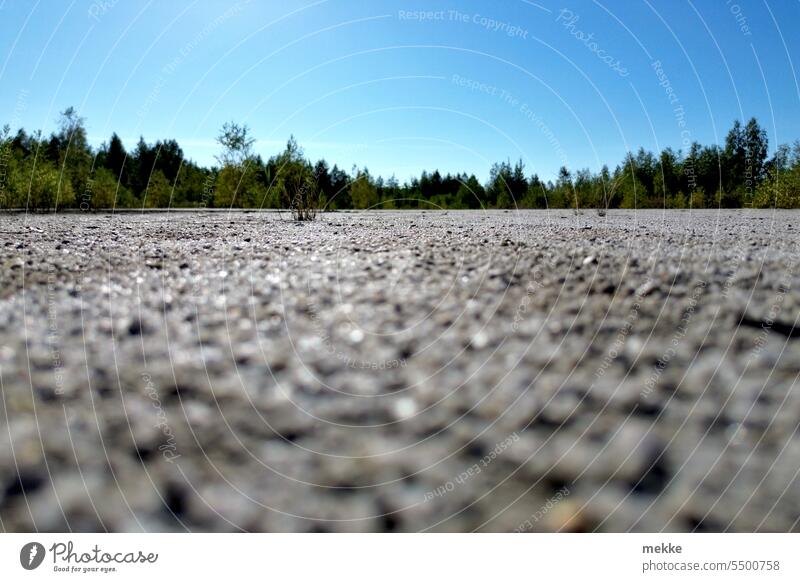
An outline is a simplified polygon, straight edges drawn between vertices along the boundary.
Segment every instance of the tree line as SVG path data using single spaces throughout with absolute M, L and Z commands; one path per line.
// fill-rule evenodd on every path
M 769 157 L 767 135 L 755 118 L 745 124 L 735 121 L 722 146 L 692 143 L 687 152 L 668 148 L 657 154 L 639 148 L 612 169 L 605 165 L 600 171 L 560 169 L 556 181 L 542 181 L 536 173 L 528 174 L 523 161 L 494 163 L 487 183 L 482 183 L 474 174 L 426 172 L 401 184 L 395 176 L 385 179 L 355 166 L 348 172 L 323 160 L 311 163 L 292 137 L 283 151 L 265 160 L 253 151 L 254 140 L 245 124 L 225 123 L 217 139 L 221 149 L 215 166 L 203 167 L 185 158 L 179 143 L 173 139 L 148 144 L 142 137 L 130 152 L 116 133 L 97 149 L 88 144 L 85 120 L 71 107 L 61 113 L 56 130 L 48 136 L 20 129 L 14 134 L 7 124 L 0 132 L 0 208 L 23 208 L 27 210 L 196 207 L 223 208 L 288 208 L 301 220 L 313 219 L 317 210 L 385 208 L 409 209 L 554 208 L 723 208 L 758 207 L 800 208 L 800 141 L 780 147 Z

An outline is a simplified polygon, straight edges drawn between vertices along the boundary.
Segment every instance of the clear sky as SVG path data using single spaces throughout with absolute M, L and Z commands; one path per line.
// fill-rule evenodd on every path
M 522 158 L 527 172 L 553 179 L 559 166 L 599 168 L 605 162 L 613 167 L 631 149 L 680 148 L 683 142 L 722 143 L 732 121 L 756 116 L 768 131 L 771 147 L 800 138 L 800 24 L 799 0 L 619 0 L 599 2 L 563 0 L 429 1 L 340 0 L 262 1 L 0 0 L 0 123 L 52 132 L 59 111 L 73 104 L 86 119 L 92 144 L 100 144 L 115 130 L 130 147 L 142 134 L 147 141 L 175 137 L 189 158 L 210 165 L 217 150 L 214 140 L 223 121 L 234 120 L 248 124 L 257 138 L 256 150 L 265 157 L 275 154 L 293 133 L 311 159 L 322 157 L 349 170 L 353 164 L 403 180 L 425 168 L 473 172 L 484 179 L 493 161 Z

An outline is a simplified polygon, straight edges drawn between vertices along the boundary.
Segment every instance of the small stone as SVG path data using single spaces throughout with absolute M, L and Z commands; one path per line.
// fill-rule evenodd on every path
M 638 287 L 636 291 L 636 295 L 641 296 L 646 296 L 652 292 L 656 288 L 656 284 L 650 280 L 643 284 Z
M 488 345 L 489 341 L 488 335 L 485 332 L 481 331 L 472 336 L 470 343 L 474 349 L 482 349 Z
M 24 267 L 24 262 L 20 257 L 15 257 L 6 262 L 6 268 L 14 270 Z
M 416 403 L 411 397 L 405 397 L 396 401 L 393 406 L 393 410 L 395 417 L 399 420 L 404 420 L 416 415 L 418 408 Z

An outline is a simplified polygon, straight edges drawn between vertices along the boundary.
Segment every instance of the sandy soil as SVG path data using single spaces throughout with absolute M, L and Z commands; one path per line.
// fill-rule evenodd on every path
M 275 213 L 234 212 L 126 215 L 0 216 L 0 390 L 0 528 L 5 531 L 420 531 L 575 531 L 800 530 L 800 389 L 798 212 L 728 212 L 584 212 L 396 212 L 323 214 L 315 224 L 296 224 Z

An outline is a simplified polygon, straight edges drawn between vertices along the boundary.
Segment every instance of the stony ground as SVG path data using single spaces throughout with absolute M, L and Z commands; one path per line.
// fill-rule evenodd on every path
M 0 390 L 0 529 L 7 531 L 223 531 L 571 531 L 800 530 L 800 389 L 798 212 L 732 212 L 586 212 L 478 212 L 330 213 L 314 223 L 298 224 L 272 213 L 215 213 L 0 216 Z

